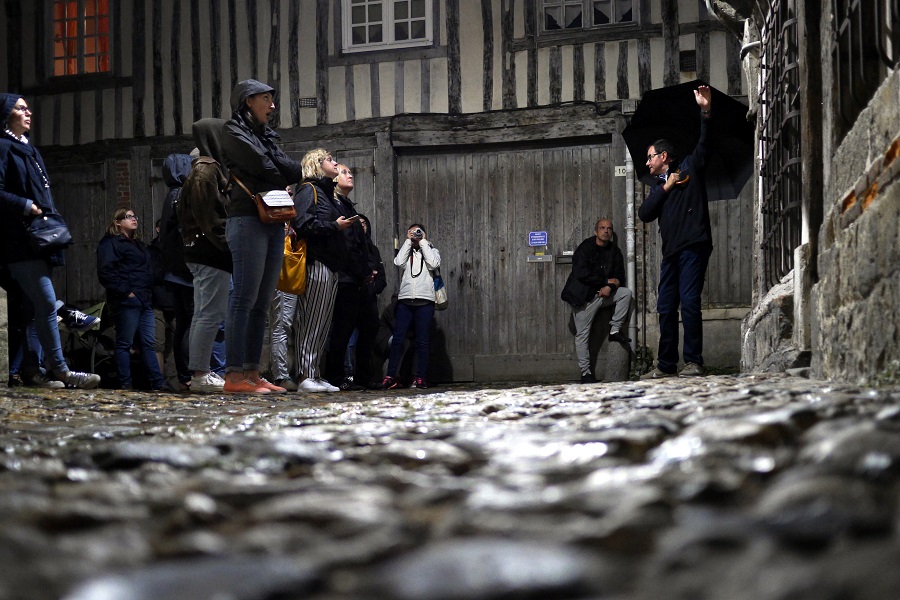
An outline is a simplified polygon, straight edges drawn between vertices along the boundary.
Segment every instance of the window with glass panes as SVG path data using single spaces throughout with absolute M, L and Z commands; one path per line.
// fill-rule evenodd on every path
M 542 18 L 544 31 L 553 31 L 571 29 L 580 29 L 634 22 L 634 0 L 542 0 Z
M 53 19 L 53 76 L 64 76 L 110 72 L 109 25 L 109 0 L 54 0 L 52 13 Z
M 403 47 L 427 45 L 431 43 L 431 0 L 344 0 L 344 50 L 349 52 L 388 47 Z

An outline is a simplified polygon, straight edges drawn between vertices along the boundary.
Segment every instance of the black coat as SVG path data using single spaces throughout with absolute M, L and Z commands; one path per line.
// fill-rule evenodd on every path
M 667 193 L 663 188 L 664 181 L 660 179 L 653 185 L 650 192 L 639 208 L 639 219 L 648 223 L 658 219 L 662 246 L 662 257 L 667 258 L 688 247 L 694 247 L 712 249 L 712 240 L 705 177 L 705 170 L 710 148 L 707 142 L 712 117 L 708 118 L 701 117 L 701 134 L 697 145 L 691 154 L 680 162 L 681 180 L 691 177 L 687 182 L 675 186 Z
M 297 215 L 291 225 L 299 237 L 307 240 L 308 261 L 320 262 L 334 272 L 344 271 L 347 267 L 349 256 L 345 237 L 335 222 L 341 213 L 334 199 L 334 183 L 330 178 L 325 177 L 317 179 L 306 179 L 297 188 L 294 198 Z
M 608 283 L 608 279 L 618 279 L 622 287 L 626 285 L 624 259 L 621 251 L 612 241 L 604 246 L 596 245 L 596 236 L 591 236 L 580 243 L 573 255 L 572 269 L 560 297 L 575 308 L 582 306 L 592 300 L 600 289 L 608 285 L 615 291 L 618 286 Z
M 144 304 L 152 304 L 151 300 L 154 281 L 152 258 L 147 246 L 140 241 L 130 239 L 124 235 L 113 235 L 107 234 L 99 243 L 97 251 L 97 265 L 98 277 L 102 286 L 106 289 L 108 300 L 114 305 L 123 301 L 131 292 Z
M 29 245 L 25 225 L 35 217 L 28 215 L 32 204 L 36 204 L 46 213 L 58 213 L 51 194 L 49 175 L 45 164 L 37 148 L 14 139 L 0 131 L 0 214 L 0 234 L 3 238 L 2 245 L 2 260 L 5 264 L 41 258 L 49 260 L 53 265 L 63 265 L 63 251 L 46 254 L 40 254 Z M 13 94 L 0 94 L 0 120 L 6 123 L 12 110 L 20 96 Z
M 339 272 L 339 283 L 346 284 L 362 285 L 372 272 L 369 266 L 369 246 L 367 237 L 361 223 L 358 221 L 342 231 L 347 249 L 347 260 L 344 269 Z M 348 218 L 356 215 L 357 211 L 354 204 L 349 198 L 335 191 L 335 204 L 340 215 Z

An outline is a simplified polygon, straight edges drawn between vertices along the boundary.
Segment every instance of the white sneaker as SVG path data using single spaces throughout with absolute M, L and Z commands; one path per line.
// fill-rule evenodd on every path
M 301 391 L 317 393 L 320 392 L 325 392 L 329 391 L 317 380 L 312 378 L 307 378 L 302 381 L 298 387 Z
M 324 391 L 331 393 L 340 391 L 340 388 L 332 385 L 326 380 L 322 378 L 317 378 L 318 383 L 324 388 Z
M 224 387 L 225 379 L 216 373 L 212 371 L 210 371 L 209 375 L 215 379 L 216 381 L 221 382 Z
M 222 392 L 224 387 L 224 381 L 214 373 L 210 372 L 203 375 L 196 375 L 191 377 L 190 390 L 195 393 L 215 393 Z

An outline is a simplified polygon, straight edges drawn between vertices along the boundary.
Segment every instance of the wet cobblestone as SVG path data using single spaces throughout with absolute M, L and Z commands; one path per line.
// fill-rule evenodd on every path
M 202 396 L 46 390 L 6 390 L 0 407 L 0 600 L 348 599 L 363 598 L 433 600 L 522 598 L 623 599 L 900 599 L 900 502 L 900 390 L 877 390 L 775 375 L 743 375 L 586 385 L 538 385 L 476 389 L 458 387 L 318 396 Z

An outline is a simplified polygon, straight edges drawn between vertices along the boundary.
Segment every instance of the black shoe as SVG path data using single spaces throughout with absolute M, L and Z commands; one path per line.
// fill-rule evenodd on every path
M 352 378 L 345 378 L 338 383 L 337 386 L 341 391 L 359 391 L 365 388 L 355 383 Z
M 625 344 L 629 344 L 632 340 L 626 335 L 622 331 L 618 331 L 609 335 L 609 341 L 618 342 Z
M 580 381 L 582 384 L 597 383 L 598 381 L 592 372 L 587 373 L 582 375 Z
M 164 381 L 160 387 L 152 389 L 154 392 L 169 393 L 179 393 L 179 390 L 172 386 L 168 381 Z

